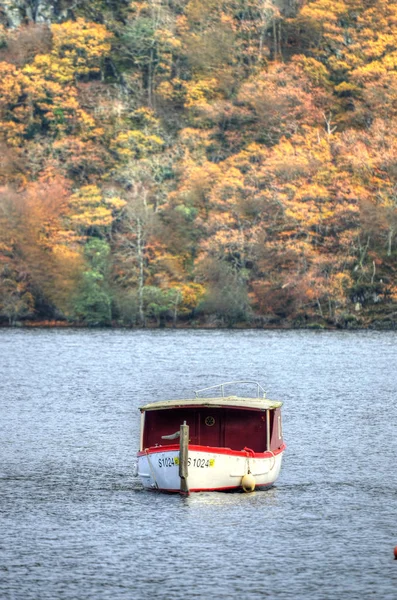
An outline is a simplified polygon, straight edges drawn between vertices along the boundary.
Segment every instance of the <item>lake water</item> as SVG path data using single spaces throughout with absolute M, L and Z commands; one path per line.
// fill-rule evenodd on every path
M 392 559 L 397 540 L 397 332 L 236 331 L 0 330 L 0 600 L 134 600 L 239 599 L 392 600 L 397 599 L 397 562 Z M 198 493 L 186 498 L 143 491 L 132 474 L 139 433 L 139 406 L 152 400 L 189 397 L 194 389 L 234 379 L 254 379 L 263 384 L 270 398 L 284 400 L 284 435 L 287 446 L 280 478 L 272 490 L 247 494 Z

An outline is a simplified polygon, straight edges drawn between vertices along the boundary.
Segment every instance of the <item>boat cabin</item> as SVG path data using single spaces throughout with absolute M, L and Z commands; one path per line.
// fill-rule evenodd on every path
M 180 426 L 185 422 L 189 427 L 189 445 L 217 448 L 226 448 L 237 451 L 245 449 L 258 453 L 269 451 L 274 452 L 281 449 L 283 445 L 281 414 L 282 403 L 264 398 L 249 398 L 233 396 L 212 398 L 197 398 L 185 400 L 173 400 L 148 404 L 140 408 L 142 416 L 140 451 L 155 447 L 179 444 L 178 434 Z

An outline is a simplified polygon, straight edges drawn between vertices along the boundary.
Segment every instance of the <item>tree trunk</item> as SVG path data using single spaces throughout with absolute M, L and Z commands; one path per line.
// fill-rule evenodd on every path
M 316 300 L 319 310 L 320 315 L 323 319 L 324 317 L 322 309 L 321 304 L 318 298 Z
M 148 103 L 149 107 L 153 108 L 153 98 L 152 94 L 153 88 L 153 61 L 154 57 L 153 54 L 153 50 L 151 50 L 150 54 L 150 58 L 148 68 Z
M 174 329 L 176 327 L 178 311 L 178 308 L 181 297 L 181 295 L 179 291 L 177 291 L 177 293 L 174 305 L 173 324 Z
M 143 298 L 144 276 L 144 257 L 142 239 L 142 227 L 141 220 L 139 217 L 137 220 L 137 251 L 139 271 L 138 286 L 138 308 L 140 323 L 144 327 L 145 321 L 143 307 Z
M 388 234 L 388 243 L 387 256 L 391 256 L 392 250 L 392 244 L 394 233 L 394 229 L 392 228 L 390 228 Z
M 274 60 L 278 59 L 277 58 L 278 43 L 277 42 L 277 30 L 276 21 L 274 18 L 273 23 L 273 29 L 274 47 Z

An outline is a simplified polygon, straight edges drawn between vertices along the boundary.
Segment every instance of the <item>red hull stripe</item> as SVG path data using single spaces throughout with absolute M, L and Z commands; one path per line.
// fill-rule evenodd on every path
M 248 449 L 246 450 L 236 451 L 229 448 L 225 448 L 194 445 L 189 445 L 189 451 L 203 452 L 207 453 L 241 457 L 249 457 L 261 459 L 266 458 L 270 458 L 274 455 L 278 455 L 284 451 L 286 446 L 283 442 L 282 446 L 274 451 L 261 453 L 254 452 Z M 179 444 L 173 445 L 151 447 L 137 453 L 137 456 L 144 456 L 150 454 L 179 451 Z
M 189 489 L 189 493 L 206 492 L 214 492 L 233 491 L 233 490 L 242 492 L 241 486 L 232 486 L 230 487 L 204 488 Z M 148 491 L 160 492 L 175 493 L 181 493 L 180 490 L 176 490 L 163 488 L 147 488 Z M 269 488 L 273 486 L 274 482 L 261 485 L 256 485 L 255 490 L 264 490 Z

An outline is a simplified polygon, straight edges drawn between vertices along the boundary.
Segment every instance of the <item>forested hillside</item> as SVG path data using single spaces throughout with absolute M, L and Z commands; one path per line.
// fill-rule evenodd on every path
M 297 2 L 262 0 L 81 0 L 58 2 L 0 1 L 0 321 L 6 324 L 49 321 L 95 325 L 290 326 L 397 327 L 397 4 L 386 0 L 317 0 Z

